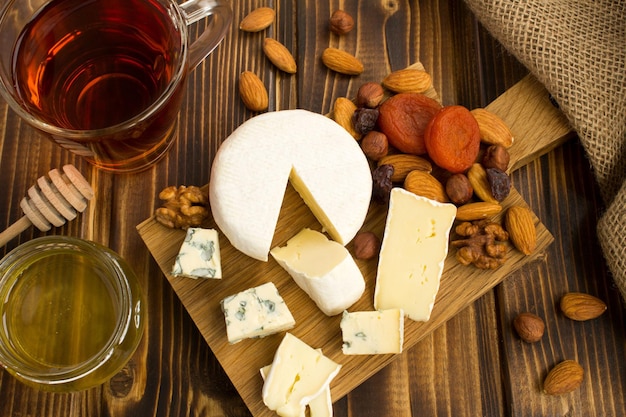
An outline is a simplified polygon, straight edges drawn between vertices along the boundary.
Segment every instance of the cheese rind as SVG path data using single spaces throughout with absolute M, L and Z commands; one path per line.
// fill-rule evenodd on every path
M 280 417 L 297 417 L 304 416 L 307 404 L 320 395 L 328 388 L 333 378 L 339 373 L 341 366 L 322 354 L 320 350 L 314 349 L 290 333 L 286 333 L 277 350 L 270 368 L 266 375 L 262 390 L 262 397 L 265 404 L 269 409 L 275 411 Z
M 329 239 L 322 233 L 306 228 L 289 240 L 285 246 L 273 248 L 270 252 L 272 256 L 291 276 L 300 288 L 307 293 L 325 315 L 332 316 L 338 314 L 352 305 L 361 297 L 365 289 L 365 281 L 361 272 L 354 260 L 346 248 L 340 244 Z
M 393 308 L 401 308 L 409 318 L 416 321 L 428 321 L 434 305 L 448 251 L 449 234 L 456 215 L 456 205 L 445 203 L 440 203 L 411 193 L 401 188 L 394 188 L 391 192 L 389 208 L 379 258 L 374 299 L 375 308 L 381 310 Z
M 289 181 L 333 239 L 344 245 L 354 237 L 363 223 L 369 207 L 372 188 L 371 174 L 367 160 L 356 141 L 345 129 L 329 118 L 316 113 L 303 110 L 286 110 L 266 113 L 256 116 L 242 124 L 223 142 L 213 160 L 209 189 L 211 208 L 216 224 L 236 249 L 258 260 L 267 261 L 286 188 Z
M 226 297 L 220 302 L 225 318 L 228 341 L 233 344 L 247 338 L 258 338 L 263 337 L 293 328 L 295 325 L 295 321 L 286 304 L 273 283 L 269 282 L 256 287 L 248 289 L 239 293 Z
M 400 309 L 388 309 L 390 310 L 372 311 L 364 311 L 350 312 L 344 311 L 340 325 L 342 332 L 343 343 L 342 350 L 345 355 L 353 355 L 390 354 L 402 353 L 404 337 L 404 312 Z
M 193 278 L 208 278 L 221 279 L 222 275 L 218 234 L 216 230 L 212 229 L 194 228 L 189 228 L 178 253 L 172 270 L 172 275 L 177 276 L 183 276 Z

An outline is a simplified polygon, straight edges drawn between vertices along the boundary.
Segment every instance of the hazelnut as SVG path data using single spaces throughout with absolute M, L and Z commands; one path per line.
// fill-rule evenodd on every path
M 360 86 L 356 96 L 356 106 L 361 107 L 374 108 L 378 106 L 382 100 L 384 95 L 384 90 L 381 84 L 376 83 L 372 82 L 367 82 Z
M 363 260 L 371 259 L 377 255 L 380 247 L 380 239 L 372 232 L 366 231 L 368 232 L 360 232 L 355 236 L 354 241 L 354 246 L 355 258 Z
M 345 35 L 353 29 L 354 25 L 354 21 L 351 15 L 342 10 L 337 10 L 330 16 L 330 30 L 334 33 L 338 35 Z
M 513 322 L 514 327 L 521 339 L 528 343 L 533 343 L 539 341 L 544 334 L 545 326 L 543 319 L 535 314 L 527 312 L 523 312 L 516 316 Z
M 473 188 L 467 176 L 461 173 L 457 173 L 450 176 L 446 182 L 446 193 L 451 201 L 456 204 L 465 204 L 472 198 L 473 194 Z
M 510 157 L 509 153 L 505 147 L 500 145 L 491 145 L 486 149 L 482 160 L 482 164 L 485 169 L 490 168 L 496 168 L 506 173 L 509 163 Z
M 365 135 L 362 140 L 361 143 L 362 150 L 367 157 L 374 161 L 377 161 L 388 154 L 388 138 L 384 133 L 377 131 L 372 130 Z

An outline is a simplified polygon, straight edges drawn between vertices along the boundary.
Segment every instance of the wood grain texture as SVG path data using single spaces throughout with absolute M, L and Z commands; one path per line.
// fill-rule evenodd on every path
M 172 184 L 207 184 L 211 160 L 221 140 L 252 115 L 241 104 L 236 93 L 238 73 L 247 69 L 257 72 L 269 87 L 272 110 L 300 107 L 326 114 L 337 96 L 354 96 L 361 81 L 379 81 L 384 74 L 420 60 L 433 76 L 444 103 L 483 108 L 529 73 L 481 27 L 462 1 L 403 0 L 281 1 L 244 0 L 231 3 L 236 22 L 256 6 L 271 6 L 277 10 L 276 24 L 260 35 L 246 36 L 234 27 L 219 48 L 192 73 L 179 119 L 179 139 L 162 163 L 141 174 L 117 176 L 99 173 L 77 158 L 41 139 L 0 100 L 0 229 L 22 217 L 18 202 L 36 178 L 66 163 L 73 163 L 87 176 L 97 191 L 94 201 L 78 219 L 48 233 L 89 238 L 108 245 L 127 259 L 140 277 L 148 299 L 148 326 L 140 348 L 120 375 L 101 387 L 76 394 L 44 394 L 23 386 L 0 370 L 0 415 L 9 417 L 146 416 L 251 416 L 248 409 L 134 228 L 154 211 L 158 191 Z M 336 417 L 449 416 L 528 416 L 609 417 L 626 415 L 624 395 L 626 388 L 626 323 L 623 304 L 604 264 L 595 235 L 597 219 L 604 209 L 590 167 L 577 140 L 572 140 L 512 173 L 516 189 L 555 238 L 543 259 L 520 269 L 438 328 L 397 359 L 334 404 Z M 547 369 L 560 359 L 576 357 L 589 374 L 580 390 L 563 397 L 549 399 L 536 390 Z M 565 321 L 554 304 L 563 291 L 571 289 L 585 290 L 604 299 L 610 307 L 600 319 L 582 324 Z M 339 46 L 356 54 L 364 63 L 366 72 L 356 79 L 330 73 L 319 63 L 319 55 L 326 46 Z M 524 345 L 511 330 L 510 319 L 522 309 L 544 314 L 548 325 L 544 340 L 533 346 Z M 292 77 L 276 72 L 259 50 L 264 35 L 279 39 L 294 52 L 301 72 Z M 336 8 L 344 8 L 356 18 L 356 29 L 343 39 L 330 35 L 326 29 L 328 15 Z M 0 250 L 1 254 L 42 233 L 31 228 Z

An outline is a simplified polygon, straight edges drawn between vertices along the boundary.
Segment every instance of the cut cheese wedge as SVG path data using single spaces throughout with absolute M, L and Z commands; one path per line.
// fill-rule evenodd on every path
M 402 353 L 404 337 L 404 312 L 400 309 L 388 309 L 390 310 L 372 311 L 364 311 L 350 312 L 344 311 L 340 325 L 342 332 L 343 343 L 342 350 L 344 354 L 349 355 L 392 354 Z
M 306 406 L 328 389 L 331 381 L 339 373 L 341 366 L 322 354 L 320 350 L 314 349 L 290 333 L 286 333 L 277 350 L 270 368 L 266 375 L 262 390 L 262 398 L 267 407 L 283 417 L 300 417 L 305 415 Z
M 401 188 L 395 188 L 391 190 L 390 203 L 379 258 L 374 299 L 375 309 L 382 310 L 396 308 L 402 309 L 409 318 L 416 321 L 428 321 L 433 308 L 448 251 L 449 233 L 456 215 L 456 205 L 445 203 L 441 203 L 416 195 Z
M 286 110 L 262 114 L 247 121 L 237 128 L 221 145 L 213 161 L 209 186 L 209 196 L 212 213 L 217 225 L 235 248 L 255 259 L 267 261 L 286 188 L 289 181 L 324 228 L 334 240 L 344 245 L 351 241 L 363 223 L 369 207 L 372 188 L 371 174 L 367 160 L 356 141 L 344 128 L 325 116 L 304 110 Z
M 270 252 L 272 256 L 291 276 L 297 284 L 316 304 L 326 315 L 331 316 L 338 314 L 352 305 L 361 297 L 365 289 L 365 281 L 361 272 L 351 255 L 345 247 L 334 241 L 330 240 L 322 233 L 305 228 L 287 242 L 286 246 L 273 248 Z

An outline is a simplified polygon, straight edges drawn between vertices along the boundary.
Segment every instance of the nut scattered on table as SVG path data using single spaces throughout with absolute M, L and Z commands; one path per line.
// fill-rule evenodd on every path
M 415 170 L 422 171 L 428 173 L 432 173 L 432 166 L 431 162 L 424 158 L 416 155 L 406 154 L 391 154 L 382 158 L 378 161 L 378 165 L 388 164 L 394 166 L 394 173 L 391 179 L 394 182 L 404 182 L 408 174 Z
M 355 259 L 367 260 L 375 257 L 378 255 L 380 247 L 380 240 L 378 236 L 374 233 L 370 231 L 358 232 L 353 241 L 354 245 Z
M 240 30 L 247 32 L 259 32 L 267 28 L 274 22 L 275 18 L 275 10 L 271 8 L 267 7 L 259 7 L 252 11 L 242 19 L 239 26 Z
M 389 148 L 388 140 L 385 134 L 381 132 L 373 130 L 371 131 L 362 138 L 361 145 L 362 150 L 365 155 L 373 161 L 377 161 L 384 157 L 388 154 Z
M 257 75 L 250 71 L 245 71 L 240 75 L 239 82 L 239 91 L 240 97 L 244 104 L 249 110 L 259 112 L 266 110 L 269 106 L 269 96 L 266 87 Z
M 571 392 L 577 389 L 582 384 L 584 377 L 584 370 L 580 364 L 573 360 L 566 360 L 559 363 L 550 370 L 545 379 L 543 385 L 543 393 L 550 395 L 563 395 Z
M 513 135 L 507 124 L 498 116 L 490 111 L 483 108 L 476 108 L 471 111 L 479 126 L 481 141 L 488 144 L 496 145 L 500 145 L 506 148 L 511 147 L 514 141 Z
M 461 205 L 469 202 L 473 195 L 473 188 L 466 175 L 462 173 L 457 173 L 450 176 L 447 180 L 445 186 L 446 193 L 452 202 L 458 205 Z
M 384 90 L 381 84 L 372 82 L 366 82 L 359 87 L 356 97 L 355 102 L 358 107 L 376 108 L 381 102 L 384 96 Z
M 292 74 L 297 73 L 297 64 L 291 52 L 280 42 L 272 38 L 265 38 L 263 44 L 263 50 L 267 58 L 279 69 L 287 73 Z
M 545 329 L 545 324 L 542 318 L 530 312 L 524 312 L 517 315 L 513 321 L 513 325 L 516 331 L 522 340 L 528 343 L 533 343 L 539 341 L 543 336 Z
M 338 35 L 344 35 L 350 32 L 354 27 L 354 20 L 351 15 L 343 10 L 337 10 L 332 13 L 329 21 L 330 31 Z
M 329 47 L 324 50 L 322 54 L 322 61 L 327 68 L 339 73 L 349 75 L 359 75 L 364 71 L 364 67 L 361 61 L 353 55 L 345 51 L 333 47 Z
M 508 209 L 505 218 L 505 227 L 510 236 L 510 240 L 517 249 L 525 255 L 529 255 L 535 250 L 537 241 L 536 231 L 531 212 L 528 208 L 520 206 L 513 206 Z
M 186 229 L 199 226 L 208 218 L 208 195 L 202 191 L 199 187 L 182 185 L 178 187 L 174 186 L 170 186 L 162 190 L 159 194 L 159 199 L 165 202 L 163 206 L 158 208 L 155 212 L 155 220 L 167 227 L 172 228 Z
M 418 69 L 406 68 L 392 72 L 383 79 L 382 84 L 384 87 L 396 93 L 422 93 L 429 89 L 432 84 L 432 78 L 428 72 Z
M 594 319 L 602 315 L 607 309 L 607 305 L 600 299 L 589 294 L 577 292 L 571 292 L 564 294 L 560 300 L 560 308 L 566 317 L 578 321 L 584 321 Z
M 451 246 L 457 248 L 456 257 L 457 261 L 464 265 L 468 265 L 472 264 L 478 268 L 483 269 L 498 269 L 506 260 L 508 234 L 499 223 L 488 220 L 481 220 L 473 222 L 463 222 L 457 225 L 455 229 L 456 234 L 463 238 L 451 240 Z

